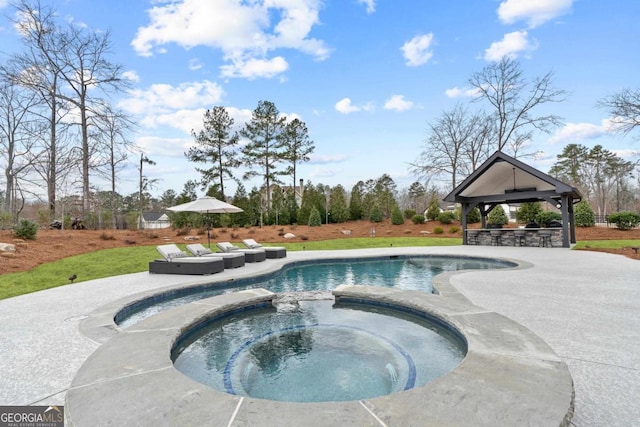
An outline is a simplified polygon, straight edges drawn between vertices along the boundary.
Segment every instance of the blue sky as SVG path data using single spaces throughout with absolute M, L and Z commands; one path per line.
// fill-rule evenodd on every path
M 274 102 L 282 114 L 305 121 L 316 149 L 311 161 L 300 166 L 297 176 L 315 184 L 344 185 L 348 190 L 359 180 L 375 179 L 387 172 L 402 189 L 416 180 L 407 167 L 423 149 L 428 126 L 458 102 L 470 101 L 468 77 L 504 54 L 518 58 L 528 79 L 553 70 L 555 86 L 570 93 L 567 101 L 544 108 L 565 118 L 565 126 L 548 135 L 537 135 L 528 149 L 543 152 L 531 165 L 546 172 L 564 146 L 573 142 L 591 147 L 598 143 L 632 161 L 640 156 L 640 142 L 608 132 L 607 113 L 594 105 L 600 98 L 622 89 L 640 87 L 639 70 L 640 2 L 636 0 L 429 0 L 149 0 L 67 0 L 54 3 L 61 17 L 97 29 L 110 29 L 114 46 L 112 61 L 123 65 L 133 89 L 117 99 L 119 106 L 138 120 L 139 128 L 133 140 L 158 165 L 147 167 L 144 174 L 160 180 L 152 192 L 155 196 L 170 188 L 180 193 L 187 179 L 200 179 L 194 165 L 186 160 L 183 153 L 194 144 L 190 129 L 200 130 L 204 110 L 220 104 L 226 107 L 240 128 L 261 99 Z M 16 37 L 6 17 L 0 23 L 1 57 L 15 49 Z M 121 173 L 118 191 L 125 194 L 135 191 L 137 171 L 133 165 Z M 11 12 L 6 0 L 0 0 L 0 9 L 5 17 Z M 247 185 L 248 189 L 261 183 L 256 179 Z

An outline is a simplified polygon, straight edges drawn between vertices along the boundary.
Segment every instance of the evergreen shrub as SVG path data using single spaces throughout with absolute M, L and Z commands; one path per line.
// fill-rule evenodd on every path
M 536 222 L 540 224 L 540 225 L 544 227 L 548 227 L 550 222 L 555 220 L 558 221 L 562 220 L 562 215 L 557 212 L 549 211 L 543 211 L 538 214 L 536 218 Z
M 35 240 L 38 229 L 38 225 L 36 223 L 26 219 L 22 219 L 19 224 L 14 230 L 14 235 L 19 238 L 30 240 Z
M 400 225 L 404 224 L 404 220 L 405 220 L 404 216 L 399 207 L 397 205 L 393 207 L 391 214 L 391 223 L 394 225 Z
M 417 214 L 413 216 L 412 215 L 411 219 L 414 224 L 421 224 L 425 222 L 425 217 L 422 215 Z
M 437 217 L 438 221 L 443 224 L 451 224 L 456 218 L 455 213 L 453 212 L 448 211 L 440 213 Z
M 607 222 L 616 224 L 617 228 L 621 230 L 629 230 L 636 227 L 640 224 L 640 214 L 633 212 L 617 212 L 608 216 Z
M 508 223 L 508 218 L 504 210 L 501 205 L 497 205 L 488 215 L 488 223 L 494 225 L 503 225 Z
M 590 227 L 595 226 L 595 214 L 593 210 L 589 204 L 586 200 L 582 200 L 574 206 L 574 219 L 577 226 L 582 227 Z

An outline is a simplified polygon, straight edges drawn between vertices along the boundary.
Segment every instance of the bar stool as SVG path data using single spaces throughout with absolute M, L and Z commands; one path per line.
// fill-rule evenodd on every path
M 494 246 L 501 246 L 502 244 L 502 239 L 501 241 L 502 235 L 502 230 L 492 230 L 490 231 L 491 241 L 491 245 Z
M 479 245 L 479 230 L 467 230 L 467 243 L 470 245 Z
M 514 230 L 514 246 L 526 246 L 526 232 L 527 231 L 518 229 L 519 230 Z
M 539 246 L 544 247 L 550 247 L 552 246 L 551 239 L 552 234 L 552 230 L 540 230 L 538 231 L 539 239 Z

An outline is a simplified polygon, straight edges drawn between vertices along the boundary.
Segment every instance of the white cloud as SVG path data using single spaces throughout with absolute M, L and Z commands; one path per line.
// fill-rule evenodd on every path
M 207 46 L 222 50 L 224 59 L 233 63 L 224 69 L 227 76 L 240 77 L 272 77 L 276 70 L 284 71 L 282 64 L 287 62 L 282 58 L 267 59 L 269 52 L 282 48 L 299 50 L 320 60 L 328 58 L 330 51 L 323 41 L 308 37 L 313 26 L 319 23 L 319 11 L 323 2 L 319 0 L 255 0 L 251 1 L 229 0 L 176 0 L 156 5 L 147 11 L 150 21 L 149 25 L 139 28 L 131 44 L 139 55 L 150 56 L 161 51 L 166 45 L 174 43 L 186 49 L 198 46 Z M 256 68 L 244 71 L 243 67 L 254 67 L 258 64 L 272 65 L 265 74 L 256 73 Z
M 519 21 L 526 21 L 530 29 L 534 28 L 546 22 L 569 12 L 572 6 L 573 0 L 505 0 L 500 5 L 498 9 L 498 16 L 501 22 L 505 24 L 512 24 Z
M 414 107 L 414 103 L 410 101 L 405 100 L 403 95 L 394 95 L 385 102 L 384 108 L 388 110 L 392 110 L 400 112 L 412 109 Z
M 176 87 L 168 84 L 155 84 L 151 86 L 146 90 L 136 89 L 129 91 L 129 98 L 122 99 L 120 106 L 127 111 L 136 114 L 147 114 L 155 112 L 162 112 L 173 111 L 181 109 L 189 109 L 212 105 L 220 102 L 223 94 L 222 88 L 216 83 L 205 80 L 201 82 L 191 82 L 183 83 Z
M 374 104 L 370 102 L 365 104 L 357 105 L 352 104 L 352 100 L 348 97 L 338 101 L 335 105 L 335 110 L 343 114 L 348 114 L 361 111 L 366 111 L 370 112 L 374 110 Z
M 139 76 L 135 71 L 131 70 L 132 71 L 127 71 L 123 72 L 122 77 L 132 82 L 138 82 L 140 81 L 140 77 Z
M 529 42 L 527 31 L 517 31 L 505 34 L 502 40 L 497 42 L 493 42 L 489 48 L 485 50 L 484 59 L 488 61 L 498 61 L 505 56 L 516 57 L 519 53 L 531 51 L 537 49 L 537 44 Z
M 266 78 L 271 78 L 287 70 L 288 68 L 288 62 L 282 57 L 278 56 L 269 60 L 259 59 L 238 60 L 229 65 L 225 65 L 221 67 L 221 75 L 224 77 L 237 77 L 250 79 L 250 80 L 261 77 Z
M 346 154 L 323 155 L 318 155 L 312 154 L 308 163 L 311 164 L 325 164 L 340 163 L 345 161 L 349 158 Z
M 418 66 L 426 63 L 432 58 L 433 52 L 429 49 L 432 47 L 433 39 L 433 33 L 416 36 L 404 44 L 401 48 L 403 55 L 408 66 Z
M 366 5 L 366 9 L 368 14 L 374 13 L 375 11 L 375 0 L 358 0 L 358 3 Z
M 463 89 L 456 87 L 449 89 L 445 90 L 445 95 L 450 98 L 469 97 L 474 97 L 478 96 L 479 92 L 478 88 Z
M 571 141 L 573 142 L 594 139 L 606 134 L 610 131 L 611 125 L 609 119 L 604 119 L 600 125 L 589 123 L 568 123 L 563 127 L 555 132 L 549 139 L 549 143 L 558 143 Z
M 184 158 L 184 153 L 193 143 L 193 138 L 167 138 L 151 136 L 144 136 L 136 139 L 136 145 L 143 152 L 153 159 L 154 156 L 162 156 Z

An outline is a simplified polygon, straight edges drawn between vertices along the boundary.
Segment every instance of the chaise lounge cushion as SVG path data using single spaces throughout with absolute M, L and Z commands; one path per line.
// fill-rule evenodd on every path
M 224 259 L 225 269 L 236 268 L 241 267 L 245 265 L 245 253 L 238 251 L 226 253 L 220 252 L 215 252 L 199 243 L 193 244 L 186 245 L 186 249 L 195 256 L 203 258 L 218 257 Z
M 266 252 L 266 257 L 271 259 L 278 258 L 282 258 L 286 257 L 286 248 L 284 247 L 264 246 L 260 244 L 253 239 L 244 239 L 243 243 L 247 248 L 254 249 L 264 249 Z
M 255 262 L 263 262 L 266 258 L 266 252 L 263 248 L 255 249 L 242 249 L 234 245 L 229 242 L 219 242 L 215 245 L 220 249 L 221 252 L 229 253 L 240 252 L 245 254 L 245 260 L 250 263 Z
M 156 260 L 149 263 L 149 272 L 159 274 L 193 274 L 204 275 L 217 273 L 224 270 L 224 260 L 219 257 L 199 258 L 201 257 L 192 257 L 182 251 L 174 244 L 161 245 L 157 247 L 158 252 L 163 256 L 164 260 Z

